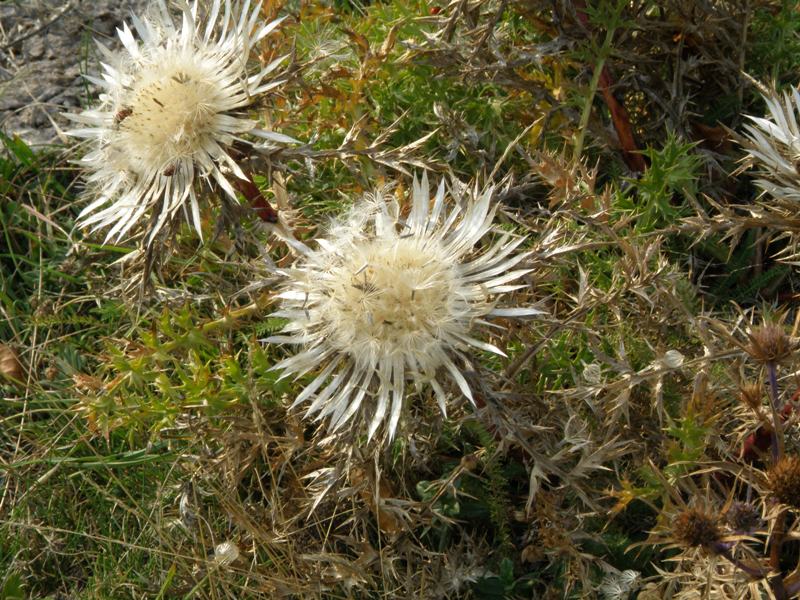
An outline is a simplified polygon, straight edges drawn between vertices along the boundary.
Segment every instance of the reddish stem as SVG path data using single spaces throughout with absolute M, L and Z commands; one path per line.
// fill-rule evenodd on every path
M 237 177 L 232 177 L 231 182 L 234 188 L 245 197 L 250 204 L 257 216 L 263 221 L 269 223 L 274 223 L 278 222 L 278 215 L 274 208 L 269 204 L 259 188 L 254 182 L 251 171 L 247 165 L 238 164 L 247 179 L 241 179 Z M 232 146 L 229 151 L 233 160 L 240 162 L 244 155 L 242 151 Z
M 260 190 L 255 184 L 249 171 L 243 169 L 247 178 L 246 180 L 235 178 L 231 178 L 232 186 L 244 196 L 260 219 L 268 223 L 276 223 L 278 220 L 278 214 L 267 201 Z
M 647 169 L 644 157 L 639 151 L 634 136 L 628 112 L 612 93 L 611 88 L 613 84 L 608 68 L 604 66 L 599 81 L 599 88 L 610 111 L 613 124 L 620 142 L 623 158 L 630 169 L 637 172 L 643 172 Z

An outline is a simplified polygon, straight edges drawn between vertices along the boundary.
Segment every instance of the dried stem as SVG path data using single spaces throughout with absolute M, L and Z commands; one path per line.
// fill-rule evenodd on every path
M 767 570 L 759 566 L 754 566 L 746 563 L 735 557 L 728 546 L 721 543 L 719 543 L 714 546 L 714 550 L 721 556 L 725 558 L 733 564 L 737 568 L 746 573 L 747 575 L 756 580 L 764 579 L 768 574 Z
M 780 566 L 780 557 L 785 531 L 786 510 L 782 509 L 777 516 L 768 541 L 769 553 L 769 561 L 771 569 L 775 574 L 770 579 L 770 586 L 777 600 L 787 600 L 790 596 L 786 591 Z
M 769 580 L 771 588 L 777 600 L 787 600 L 791 597 L 786 591 L 780 567 L 780 557 L 785 531 L 786 510 L 784 508 L 777 516 L 768 541 L 770 567 L 774 574 Z M 777 364 L 771 360 L 766 366 L 769 380 L 770 398 L 770 405 L 772 417 L 772 452 L 773 464 L 777 464 L 783 455 L 784 447 L 782 419 L 779 411 L 780 403 L 780 397 L 777 378 Z
M 777 463 L 783 455 L 784 448 L 783 439 L 783 429 L 781 416 L 779 411 L 780 403 L 780 398 L 777 380 L 777 365 L 773 362 L 768 362 L 767 366 L 770 394 L 770 403 L 772 419 L 772 452 L 773 464 Z

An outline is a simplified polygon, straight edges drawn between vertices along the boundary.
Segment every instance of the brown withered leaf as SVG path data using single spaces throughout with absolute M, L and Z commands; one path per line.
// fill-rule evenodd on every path
M 731 154 L 733 151 L 733 139 L 729 130 L 722 126 L 712 126 L 706 125 L 701 122 L 691 122 L 692 132 L 696 140 L 699 141 L 701 146 L 707 149 L 726 154 Z
M 378 55 L 381 59 L 385 59 L 391 51 L 394 46 L 396 42 L 397 36 L 401 23 L 396 23 L 398 24 L 393 25 L 387 35 L 381 46 L 380 50 L 378 51 Z
M 585 210 L 592 210 L 595 206 L 595 183 L 598 169 L 591 169 L 581 162 L 576 164 L 560 154 L 554 152 L 540 151 L 534 155 L 533 169 L 542 181 L 551 189 L 548 195 L 548 205 L 551 209 L 569 202 L 578 204 Z
M 24 370 L 17 354 L 9 345 L 4 344 L 0 344 L 0 377 L 21 383 L 24 379 Z
M 97 392 L 104 388 L 105 384 L 100 378 L 82 373 L 75 373 L 72 377 L 74 385 L 78 391 L 87 392 Z
M 350 478 L 353 485 L 359 489 L 359 495 L 374 515 L 382 532 L 392 535 L 400 533 L 404 529 L 401 520 L 391 511 L 384 506 L 384 499 L 396 497 L 387 479 L 381 477 L 378 486 L 378 493 L 376 494 L 374 489 L 375 481 L 365 469 L 355 468 L 350 471 Z
M 355 43 L 357 50 L 362 62 L 371 55 L 371 52 L 369 42 L 365 36 L 352 30 L 345 28 L 342 31 Z

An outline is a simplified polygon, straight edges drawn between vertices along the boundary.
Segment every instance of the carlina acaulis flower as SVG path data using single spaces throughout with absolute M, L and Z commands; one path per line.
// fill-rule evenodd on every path
M 225 0 L 215 0 L 202 16 L 198 2 L 183 3 L 177 27 L 163 0 L 155 1 L 146 17 L 131 16 L 136 37 L 126 22 L 118 34 L 124 48 L 116 53 L 98 42 L 103 59 L 101 77 L 86 76 L 103 89 L 98 106 L 69 117 L 83 126 L 67 133 L 88 140 L 88 152 L 80 161 L 87 173 L 86 195 L 92 200 L 79 216 L 79 224 L 97 229 L 109 227 L 106 240 L 120 240 L 138 222 L 147 217 L 146 244 L 150 244 L 163 226 L 181 211 L 201 235 L 200 213 L 197 195 L 200 182 L 216 187 L 236 202 L 235 181 L 248 178 L 231 155 L 231 146 L 246 134 L 277 144 L 293 141 L 286 135 L 257 129 L 255 121 L 242 111 L 259 95 L 274 89 L 284 81 L 271 77 L 285 61 L 285 56 L 251 72 L 247 61 L 254 45 L 276 29 L 283 19 L 264 22 L 260 17 L 260 2 Z
M 672 531 L 674 539 L 685 546 L 711 548 L 721 539 L 721 533 L 716 518 L 704 510 L 697 508 L 687 508 L 676 516 L 673 521 Z
M 753 125 L 746 125 L 747 137 L 743 142 L 745 150 L 758 163 L 761 177 L 755 181 L 757 185 L 775 198 L 793 201 L 800 201 L 800 128 L 798 124 L 797 116 L 800 111 L 800 93 L 796 90 L 792 90 L 791 94 L 785 93 L 781 96 L 775 91 L 766 91 L 763 96 L 769 113 L 767 118 L 748 116 Z
M 528 285 L 514 282 L 531 271 L 518 267 L 531 253 L 516 253 L 525 238 L 499 232 L 493 242 L 475 246 L 494 229 L 493 188 L 473 189 L 454 181 L 448 195 L 443 181 L 431 201 L 427 177 L 414 181 L 409 214 L 403 217 L 397 198 L 385 188 L 357 202 L 343 217 L 333 221 L 314 249 L 295 244 L 302 255 L 293 267 L 280 271 L 286 278 L 279 296 L 283 305 L 273 316 L 290 320 L 282 332 L 266 341 L 300 346 L 300 352 L 274 365 L 283 375 L 300 377 L 313 370 L 318 374 L 295 399 L 293 407 L 310 401 L 306 416 L 316 413 L 316 419 L 328 419 L 329 431 L 335 431 L 363 412 L 368 422 L 368 440 L 388 416 L 387 439 L 392 440 L 400 419 L 409 379 L 419 391 L 429 385 L 436 397 L 442 413 L 446 414 L 445 378 L 449 378 L 467 399 L 474 400 L 460 365 L 469 365 L 469 353 L 474 349 L 505 355 L 501 349 L 475 336 L 476 331 L 488 325 L 486 318 L 532 316 L 543 311 L 530 307 L 501 308 L 497 303 L 508 293 Z
M 753 359 L 759 362 L 776 364 L 789 357 L 794 349 L 794 345 L 782 326 L 774 322 L 766 322 L 756 327 L 748 334 L 749 342 L 745 348 Z
M 767 471 L 767 484 L 773 495 L 782 503 L 796 508 L 800 508 L 800 458 L 792 455 L 787 455 L 782 458 Z

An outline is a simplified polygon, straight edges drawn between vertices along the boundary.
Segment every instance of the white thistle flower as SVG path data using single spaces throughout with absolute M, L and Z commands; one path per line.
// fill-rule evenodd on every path
M 465 397 L 474 402 L 469 386 L 458 365 L 473 348 L 505 356 L 498 347 L 472 336 L 475 327 L 489 325 L 484 318 L 531 316 L 543 312 L 534 308 L 497 308 L 498 297 L 527 285 L 511 284 L 531 270 L 514 268 L 531 253 L 514 253 L 525 239 L 503 232 L 494 243 L 477 249 L 476 245 L 491 229 L 496 207 L 492 207 L 493 187 L 479 193 L 454 183 L 452 208 L 447 209 L 444 181 L 439 185 L 431 207 L 427 177 L 414 181 L 409 215 L 403 218 L 397 199 L 385 189 L 368 196 L 331 225 L 326 236 L 317 240 L 318 250 L 295 244 L 302 255 L 294 267 L 280 272 L 287 278 L 279 297 L 282 301 L 281 309 L 272 315 L 290 320 L 281 333 L 265 341 L 301 345 L 301 351 L 272 367 L 297 378 L 317 368 L 321 369 L 294 401 L 293 407 L 311 400 L 306 416 L 316 413 L 316 420 L 328 418 L 329 431 L 337 431 L 362 408 L 371 415 L 367 436 L 370 440 L 388 414 L 388 439 L 393 439 L 400 417 L 408 379 L 419 389 L 429 383 L 443 414 L 446 410 L 442 375 L 447 374 Z
M 236 202 L 236 193 L 228 178 L 247 178 L 228 152 L 228 147 L 247 132 L 272 142 L 285 143 L 293 140 L 285 135 L 255 129 L 256 122 L 239 113 L 257 96 L 283 83 L 269 78 L 287 57 L 277 59 L 251 75 L 246 64 L 252 47 L 275 29 L 283 19 L 260 24 L 260 3 L 214 0 L 205 18 L 198 16 L 198 2 L 182 2 L 181 23 L 177 27 L 163 0 L 157 0 L 147 18 L 131 17 L 139 42 L 126 23 L 117 31 L 124 48 L 116 53 L 97 42 L 104 59 L 102 77 L 86 77 L 103 89 L 98 107 L 68 117 L 84 126 L 67 133 L 90 140 L 90 151 L 81 161 L 87 171 L 87 195 L 97 196 L 78 216 L 81 226 L 93 226 L 93 230 L 110 227 L 106 239 L 120 240 L 144 215 L 150 215 L 148 245 L 166 222 L 182 210 L 200 234 L 201 228 L 196 186 L 198 180 L 215 184 Z
M 800 92 L 793 90 L 791 96 L 785 92 L 782 98 L 775 93 L 764 95 L 770 118 L 747 116 L 754 124 L 745 126 L 748 136 L 745 146 L 746 151 L 760 165 L 762 177 L 755 181 L 757 185 L 774 197 L 794 201 L 800 201 L 800 129 L 798 125 L 797 115 L 800 111 Z
M 220 566 L 227 566 L 236 561 L 240 555 L 240 551 L 238 547 L 234 542 L 226 541 L 216 546 L 213 555 L 213 562 Z
M 621 572 L 616 570 L 607 573 L 599 588 L 600 592 L 606 600 L 626 600 L 640 585 L 640 572 L 633 570 L 626 570 Z

